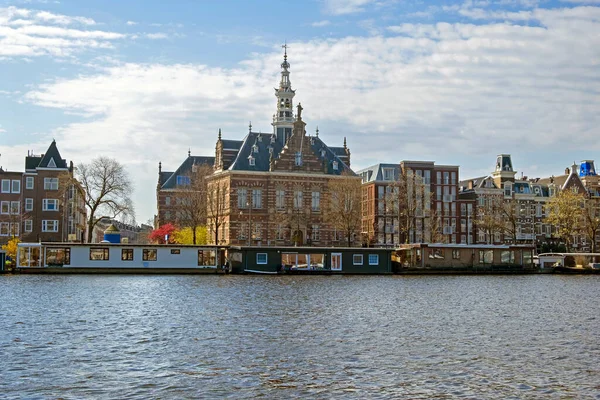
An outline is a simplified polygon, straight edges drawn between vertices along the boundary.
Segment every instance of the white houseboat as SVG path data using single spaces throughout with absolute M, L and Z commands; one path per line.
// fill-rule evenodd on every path
M 52 272 L 133 272 L 141 271 L 152 272 L 218 272 L 222 255 L 218 248 L 209 246 L 183 245 L 170 244 L 166 245 L 115 244 L 109 243 L 86 244 L 70 243 L 44 242 L 46 243 L 18 243 L 17 269 L 23 272 L 40 272 L 40 270 L 52 270 Z

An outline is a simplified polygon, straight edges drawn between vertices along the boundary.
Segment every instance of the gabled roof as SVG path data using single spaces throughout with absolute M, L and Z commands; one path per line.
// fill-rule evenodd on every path
M 473 189 L 478 188 L 486 188 L 498 189 L 498 188 L 493 179 L 490 175 L 483 176 L 464 180 L 459 181 L 459 191 L 473 190 L 468 188 L 470 181 L 473 181 Z M 486 183 L 487 181 L 491 181 L 491 186 L 487 188 Z
M 275 136 L 274 134 L 266 133 L 249 132 L 246 137 L 242 140 L 237 156 L 228 169 L 232 171 L 263 171 L 265 172 L 270 170 L 270 159 L 271 155 L 269 147 L 273 149 L 273 157 L 278 158 L 284 147 L 276 140 L 272 140 Z M 311 149 L 316 156 L 320 159 L 324 159 L 328 167 L 326 174 L 339 175 L 345 171 L 354 175 L 354 173 L 334 151 L 335 148 L 330 148 L 317 136 L 310 137 Z M 333 166 L 335 160 L 338 164 L 338 169 L 334 171 Z M 250 160 L 251 156 L 254 160 L 254 165 L 250 165 Z M 230 143 L 235 141 L 226 141 Z
M 51 162 L 54 162 L 55 168 L 64 169 L 68 169 L 67 165 L 66 160 L 62 159 L 56 145 L 56 141 L 55 143 L 54 139 L 46 152 L 43 156 L 37 168 L 54 168 Z
M 197 156 L 188 156 L 186 159 L 175 172 L 171 173 L 164 172 L 159 175 L 159 185 L 161 179 L 165 177 L 166 179 L 162 185 L 161 184 L 161 189 L 173 189 L 177 187 L 177 176 L 188 176 L 191 174 L 193 165 L 197 165 L 206 164 L 212 166 L 214 165 L 215 157 Z M 166 173 L 171 175 L 166 177 Z

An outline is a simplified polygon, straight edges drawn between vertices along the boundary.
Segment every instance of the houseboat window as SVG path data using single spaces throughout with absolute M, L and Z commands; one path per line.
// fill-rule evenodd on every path
M 122 249 L 122 261 L 133 261 L 133 249 Z
M 291 266 L 296 265 L 296 263 L 297 253 L 282 253 L 282 264 L 285 266 Z
M 501 262 L 503 263 L 507 263 L 514 264 L 515 260 L 515 258 L 514 251 L 502 251 L 501 254 Z
M 529 265 L 533 263 L 531 250 L 523 250 L 523 264 L 525 265 Z
M 90 248 L 90 260 L 109 260 L 109 249 L 107 248 Z
M 324 254 L 310 254 L 310 264 L 311 268 L 315 269 L 320 268 L 324 268 L 324 260 L 325 258 Z
M 143 261 L 156 261 L 157 259 L 157 250 L 155 249 L 143 249 Z
M 453 249 L 452 252 L 452 258 L 455 259 L 460 259 L 460 249 Z
M 259 264 L 267 264 L 267 253 L 257 253 L 256 256 L 256 263 Z
M 369 265 L 378 265 L 379 263 L 379 255 L 377 254 L 369 254 L 368 257 Z
M 363 265 L 363 255 L 361 254 L 354 254 L 353 257 L 353 265 Z
M 216 264 L 216 252 L 213 250 L 198 250 L 198 266 L 215 266 Z
M 171 254 L 180 254 L 180 249 L 171 249 Z
M 479 263 L 482 264 L 492 264 L 493 260 L 493 250 L 479 250 Z
M 54 265 L 70 265 L 70 248 L 46 248 L 46 264 L 49 265 L 53 264 Z
M 445 257 L 445 253 L 444 249 L 439 248 L 429 249 L 428 258 L 431 259 L 444 259 Z

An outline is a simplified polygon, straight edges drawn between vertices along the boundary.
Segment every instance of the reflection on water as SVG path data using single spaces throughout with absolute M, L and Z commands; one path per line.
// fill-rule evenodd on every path
M 261 397 L 270 398 L 394 398 L 599 398 L 600 388 L 600 317 L 597 310 L 599 280 L 597 276 L 467 276 L 463 277 L 219 276 L 0 276 L 0 392 L 3 398 L 250 398 Z

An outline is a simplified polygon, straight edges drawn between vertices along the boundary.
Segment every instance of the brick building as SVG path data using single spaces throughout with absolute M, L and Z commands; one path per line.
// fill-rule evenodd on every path
M 12 237 L 17 237 L 22 241 L 81 241 L 85 232 L 86 213 L 83 190 L 79 184 L 72 183 L 73 169 L 72 163 L 68 164 L 61 157 L 54 140 L 45 153 L 40 155 L 29 153 L 25 159 L 25 172 L 5 171 L 0 168 L 0 180 L 2 185 L 0 189 L 0 243 L 5 243 Z
M 378 164 L 356 172 L 362 178 L 363 188 L 363 234 L 370 243 L 377 245 L 395 245 L 403 243 L 421 243 L 426 242 L 457 243 L 466 242 L 466 228 L 459 225 L 459 211 L 463 202 L 457 199 L 459 166 L 438 165 L 430 161 L 402 161 L 398 164 Z
M 281 70 L 281 81 L 275 91 L 277 102 L 272 122 L 273 133 L 254 132 L 250 124 L 248 134 L 241 140 L 223 139 L 220 130 L 217 139 L 214 158 L 205 157 L 186 160 L 179 171 L 190 170 L 192 165 L 203 162 L 213 163 L 215 172 L 208 177 L 209 195 L 224 193 L 217 201 L 222 205 L 218 216 L 209 209 L 209 231 L 214 243 L 218 224 L 218 244 L 272 245 L 309 244 L 325 246 L 343 243 L 340 233 L 327 223 L 324 213 L 330 180 L 339 179 L 342 174 L 356 177 L 350 168 L 350 152 L 344 139 L 344 147 L 328 147 L 322 139 L 317 128 L 314 136 L 306 135 L 306 124 L 302 119 L 302 107 L 298 104 L 295 116 L 293 101 L 295 94 L 290 81 L 290 66 L 285 52 Z M 167 173 L 160 172 L 158 194 L 158 223 L 166 221 L 169 191 L 173 192 L 190 184 L 185 172 Z

